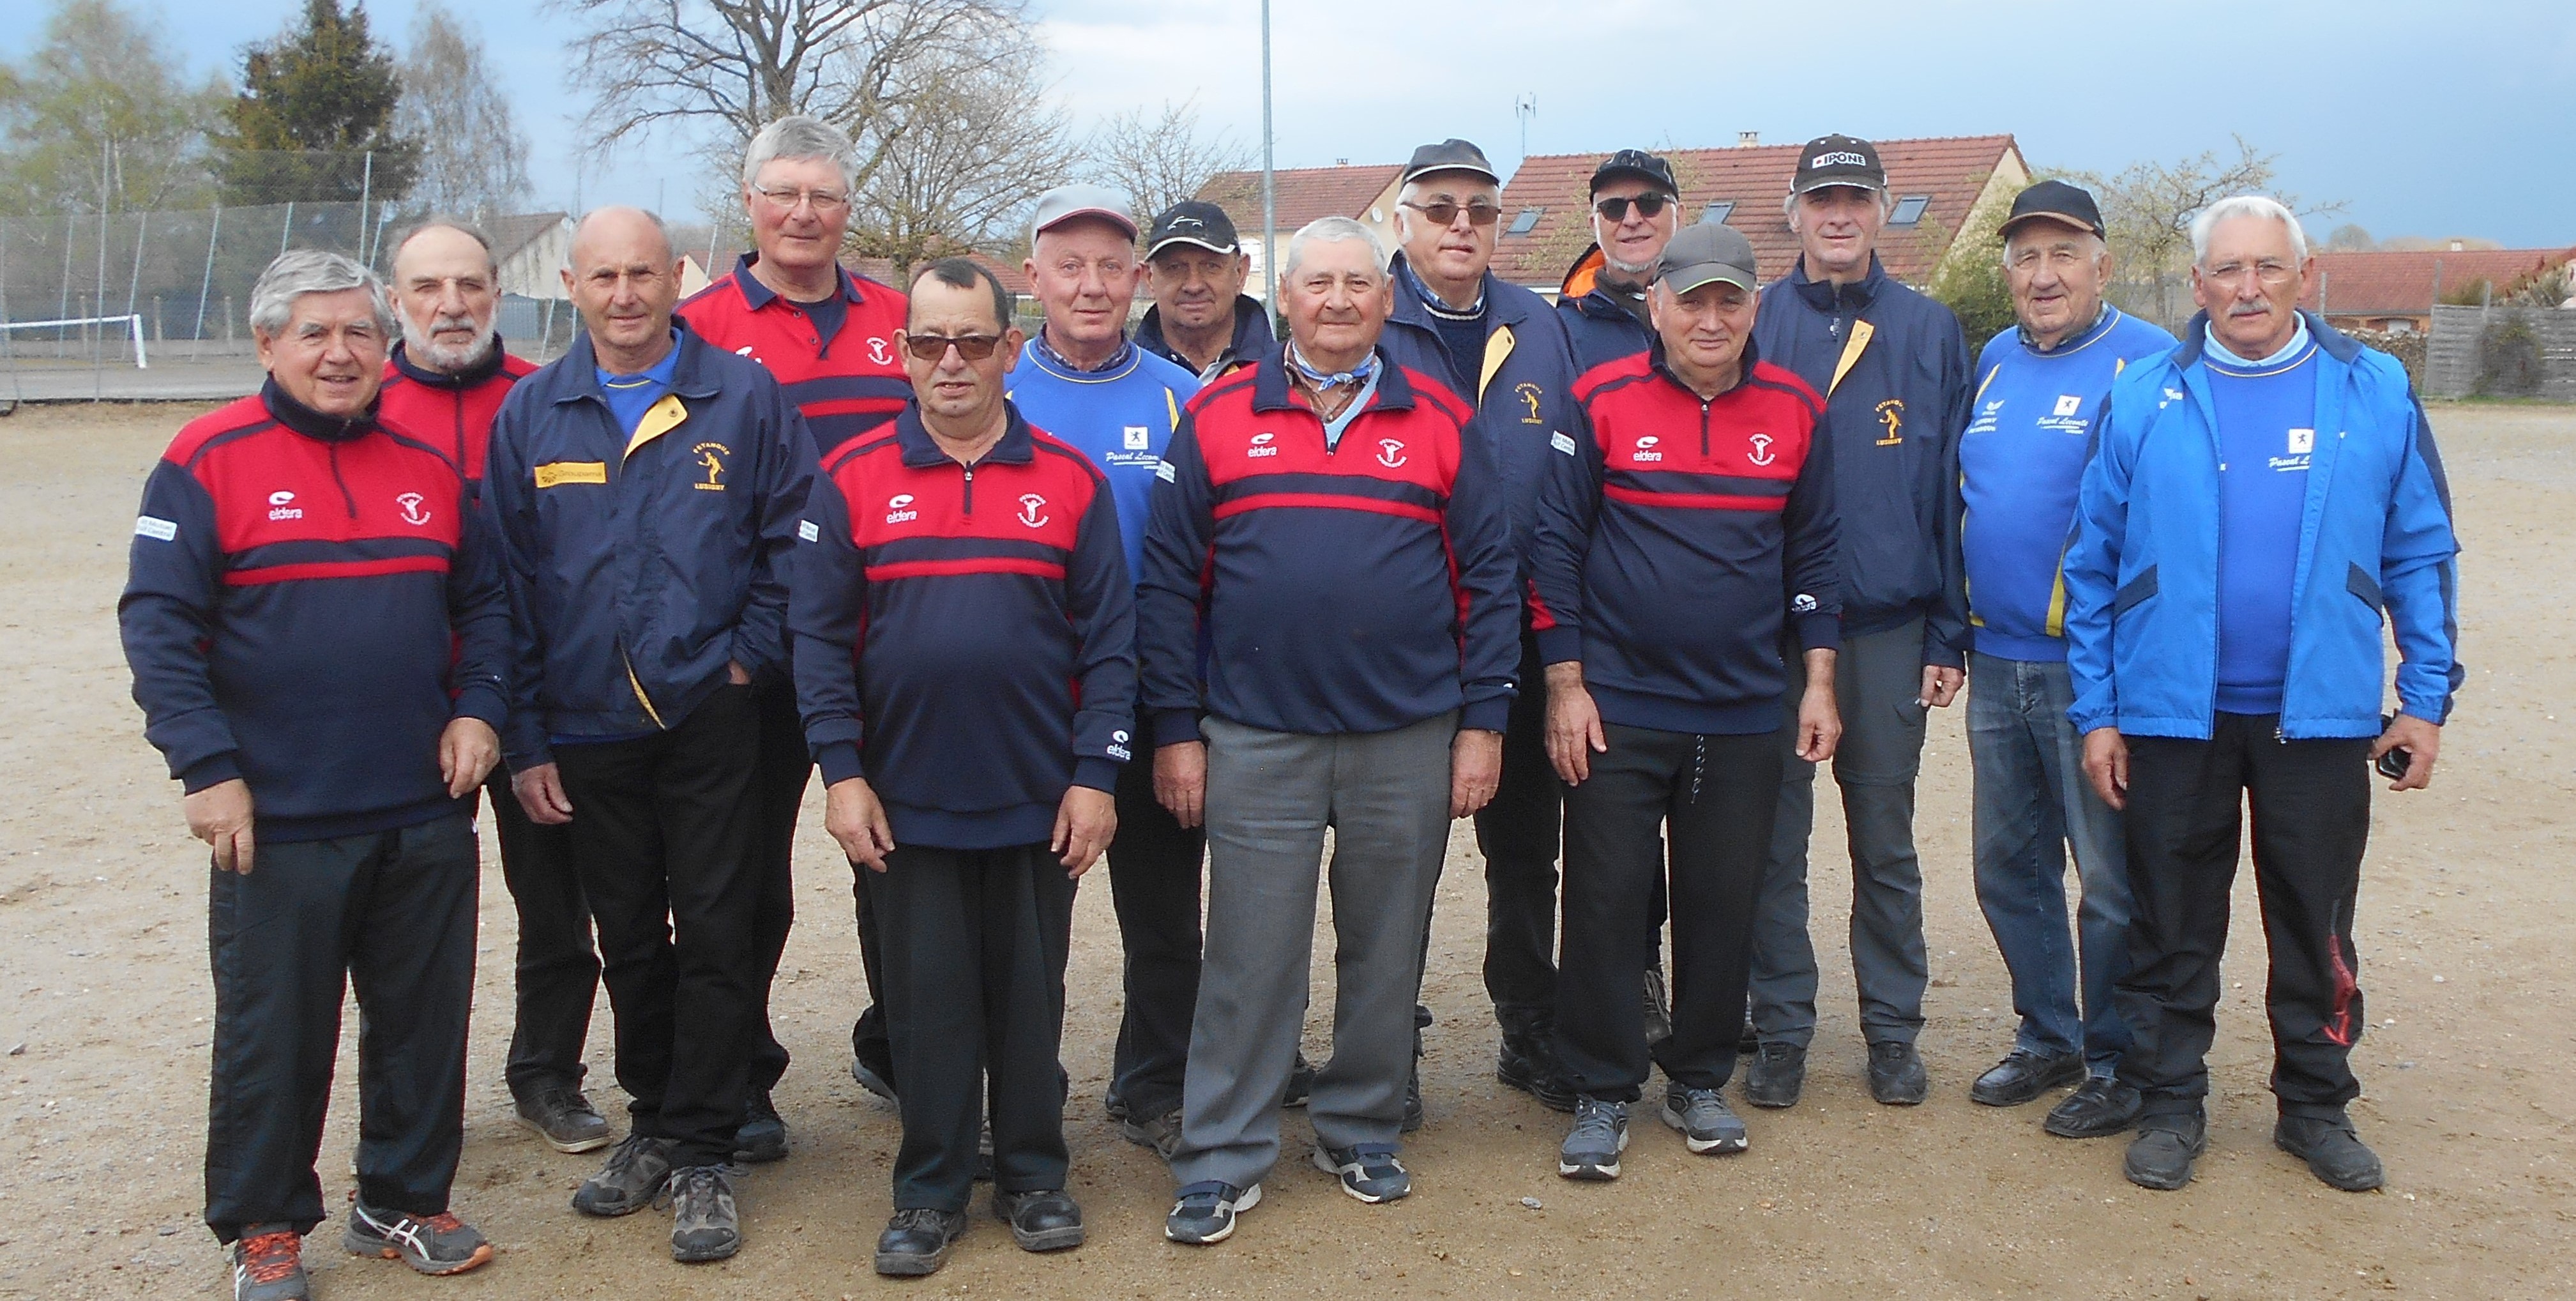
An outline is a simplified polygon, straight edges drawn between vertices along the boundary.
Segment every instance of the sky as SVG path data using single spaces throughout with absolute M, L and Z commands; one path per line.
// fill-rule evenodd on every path
M 1529 153 L 1730 145 L 1743 130 L 1779 144 L 1833 131 L 1883 138 L 2011 132 L 2034 167 L 2114 171 L 2132 162 L 2230 151 L 2235 134 L 2278 156 L 2279 182 L 2309 209 L 2338 202 L 2342 210 L 2311 218 L 2313 236 L 2350 221 L 2378 236 L 2481 236 L 2515 247 L 2576 245 L 2576 7 L 2563 0 L 2457 0 L 2439 7 L 2371 0 L 2338 3 L 2171 0 L 2149 5 L 2078 5 L 2027 0 L 1854 0 L 1746 5 L 1707 0 L 1497 0 L 1391 8 L 1381 0 L 1274 0 L 1275 161 L 1281 167 L 1401 161 L 1415 144 L 1454 135 L 1477 141 L 1505 171 Z M 1195 101 L 1202 128 L 1257 146 L 1261 129 L 1260 5 L 1254 0 L 1030 0 L 1050 50 L 1054 86 L 1081 125 L 1124 110 Z M 586 101 L 563 70 L 570 20 L 528 0 L 446 0 L 482 37 L 530 137 L 541 206 L 632 202 L 691 217 L 701 185 L 675 148 L 626 149 L 604 165 L 582 158 Z M 295 0 L 235 0 L 219 5 L 130 0 L 204 71 L 237 69 L 239 47 L 281 28 Z M 378 36 L 399 42 L 414 17 L 415 0 L 371 0 Z M 35 23 L 0 26 L 0 57 L 20 58 L 39 38 Z M 1527 95 L 1537 107 L 1524 123 L 1514 104 Z

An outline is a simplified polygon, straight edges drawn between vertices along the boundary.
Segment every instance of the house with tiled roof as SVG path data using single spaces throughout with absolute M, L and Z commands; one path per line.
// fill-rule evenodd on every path
M 1276 170 L 1272 174 L 1277 231 L 1283 242 L 1305 224 L 1325 216 L 1350 216 L 1371 228 L 1390 248 L 1395 246 L 1393 219 L 1402 168 L 1400 164 L 1341 166 Z M 1260 170 L 1219 173 L 1198 191 L 1197 199 L 1218 204 L 1233 221 L 1251 262 L 1247 291 L 1257 298 L 1264 295 L 1270 278 L 1263 238 L 1264 213 Z
M 498 270 L 498 287 L 503 294 L 535 299 L 567 300 L 559 272 L 569 263 L 569 252 L 574 229 L 573 217 L 564 211 L 500 215 L 484 222 Z
M 2373 251 L 2322 251 L 2315 254 L 2308 290 L 2301 303 L 2340 329 L 2425 333 L 2431 329 L 2432 307 L 2447 296 L 2487 284 L 2500 294 L 2535 274 L 2576 259 L 2576 248 L 2500 250 L 2454 248 L 2443 250 Z
M 1875 141 L 1896 206 L 1880 236 L 1879 253 L 1890 275 L 1916 286 L 1924 285 L 1977 204 L 1991 195 L 2005 202 L 2031 181 L 2030 170 L 2011 134 Z M 1674 169 L 1685 224 L 1715 219 L 1744 232 L 1758 254 L 1760 275 L 1766 282 L 1787 274 L 1799 251 L 1784 210 L 1801 145 L 1747 143 L 1731 147 L 1664 150 Z M 1592 245 L 1587 193 L 1590 174 L 1613 147 L 1589 153 L 1528 156 L 1503 190 L 1495 272 L 1503 278 L 1553 296 L 1571 265 Z

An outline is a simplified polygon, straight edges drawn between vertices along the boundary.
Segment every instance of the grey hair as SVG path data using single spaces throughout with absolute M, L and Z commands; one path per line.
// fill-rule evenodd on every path
M 2305 263 L 2309 257 L 2309 246 L 2302 227 L 2296 216 L 2285 205 L 2267 196 L 2248 194 L 2224 198 L 2212 204 L 2195 217 L 2189 230 L 2195 265 L 2205 261 L 2212 232 L 2220 222 L 2239 217 L 2260 217 L 2280 222 L 2286 230 L 2297 262 Z
M 453 230 L 471 239 L 483 250 L 488 264 L 496 277 L 499 270 L 493 242 L 488 233 L 467 219 L 441 214 L 434 214 L 404 228 L 392 246 L 397 257 L 402 249 L 413 239 L 428 230 L 442 228 Z
M 589 221 L 605 212 L 618 211 L 632 212 L 645 218 L 654 228 L 664 242 L 667 254 L 675 260 L 681 255 L 667 224 L 659 214 L 650 210 L 621 206 L 611 206 L 591 210 L 583 215 L 575 225 L 573 239 L 566 241 L 563 265 L 564 270 L 578 270 L 573 261 L 573 250 L 577 246 L 582 229 Z
M 1411 204 L 1421 191 L 1422 181 L 1418 178 L 1403 183 L 1397 194 L 1397 208 L 1393 218 L 1409 233 L 1412 222 L 1411 209 L 1403 205 Z M 1501 188 L 1499 182 L 1482 182 L 1479 187 L 1490 189 L 1499 203 Z M 1440 173 L 1434 172 L 1425 175 L 1435 175 Z
M 293 249 L 276 257 L 261 274 L 250 293 L 248 325 L 257 335 L 274 336 L 291 320 L 295 300 L 307 294 L 336 293 L 354 289 L 366 289 L 376 325 L 389 341 L 399 326 L 381 282 L 370 269 L 342 255 L 315 249 Z
M 1882 219 L 1893 212 L 1898 200 L 1891 189 L 1881 185 L 1876 191 L 1879 197 Z M 1784 198 L 1783 210 L 1785 218 L 1794 224 L 1802 192 L 1794 191 Z M 1812 189 L 1835 188 L 1862 188 L 1864 187 L 1847 186 L 1819 186 Z
M 844 131 L 819 118 L 803 114 L 784 116 L 764 126 L 751 140 L 745 152 L 741 180 L 746 189 L 755 185 L 759 170 L 771 161 L 783 158 L 793 160 L 824 160 L 835 164 L 841 173 L 845 190 L 855 188 L 857 171 L 854 143 Z
M 1288 243 L 1281 273 L 1283 280 L 1294 274 L 1301 263 L 1307 244 L 1314 243 L 1364 242 L 1369 249 L 1375 266 L 1382 269 L 1388 264 L 1388 251 L 1379 236 L 1365 224 L 1347 216 L 1326 216 L 1312 221 L 1297 231 Z

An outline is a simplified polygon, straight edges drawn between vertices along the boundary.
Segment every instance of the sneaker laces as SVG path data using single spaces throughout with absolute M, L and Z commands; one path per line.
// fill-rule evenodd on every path
M 250 1281 L 263 1284 L 279 1282 L 289 1278 L 300 1266 L 300 1236 L 290 1231 L 275 1231 L 242 1239 L 242 1268 Z
M 1624 1116 L 1618 1104 L 1607 1102 L 1585 1095 L 1578 1097 L 1576 1115 L 1572 1137 L 1596 1136 L 1606 1141 L 1615 1141 L 1618 1123 Z
M 945 1233 L 946 1227 L 946 1214 L 934 1208 L 909 1208 L 896 1211 L 891 1219 L 890 1228 L 897 1231 L 920 1230 Z

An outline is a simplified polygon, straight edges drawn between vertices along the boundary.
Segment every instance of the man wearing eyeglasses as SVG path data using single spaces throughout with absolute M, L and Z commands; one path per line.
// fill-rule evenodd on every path
M 1570 391 L 1577 371 L 1564 324 L 1536 293 L 1493 276 L 1501 179 L 1479 149 L 1465 140 L 1451 139 L 1417 148 L 1404 170 L 1395 225 L 1401 245 L 1391 267 L 1394 304 L 1382 344 L 1388 357 L 1447 386 L 1475 411 L 1474 439 L 1493 458 L 1515 563 L 1529 546 L 1551 438 L 1575 427 Z M 1486 860 L 1488 921 L 1484 979 L 1501 1032 L 1496 1078 L 1563 1112 L 1575 1105 L 1554 1061 L 1556 863 L 1560 847 L 1560 792 L 1546 754 L 1543 673 L 1535 638 L 1523 627 L 1518 692 L 1506 731 L 1501 789 L 1476 818 L 1477 839 Z M 1418 1087 L 1409 1120 L 1419 1124 Z
M 910 391 L 892 341 L 904 318 L 907 298 L 900 291 L 849 272 L 837 263 L 849 227 L 855 159 L 850 141 L 839 129 L 811 116 L 788 116 L 763 127 L 746 150 L 742 178 L 744 204 L 756 247 L 727 274 L 679 306 L 678 315 L 710 343 L 766 365 L 802 413 L 823 459 L 886 424 L 903 406 Z M 769 995 L 793 918 L 794 829 L 813 767 L 797 717 L 792 674 L 783 669 L 755 683 L 762 743 L 753 796 L 760 852 L 758 936 L 761 958 L 756 995 L 762 1012 L 737 1159 L 749 1162 L 779 1160 L 788 1150 L 788 1133 L 770 1098 L 790 1059 L 768 1022 Z M 891 1098 L 894 1086 L 882 1015 L 873 1004 L 881 980 L 865 872 L 852 873 L 862 965 L 872 1003 L 854 1026 L 852 1074 L 868 1090 Z
M 2352 935 L 2375 760 L 2396 792 L 2427 786 L 2458 685 L 2456 542 L 2440 455 L 2402 366 L 2296 309 L 2312 268 L 2298 219 L 2275 199 L 2237 195 L 2206 208 L 2192 225 L 2194 316 L 2176 349 L 2128 367 L 2114 383 L 2079 495 L 2077 533 L 2065 563 L 2071 722 L 2084 736 L 2084 770 L 2098 796 L 2124 811 L 2132 905 L 2128 970 L 2117 988 L 2132 1041 L 2117 1076 L 2141 1095 L 2139 1123 L 2123 1164 L 2129 1181 L 2159 1191 L 2184 1187 L 2206 1142 L 2207 1069 L 2244 811 L 2250 804 L 2252 855 L 2271 967 L 2263 998 L 2274 1040 L 2275 1144 L 2334 1189 L 2377 1189 L 2384 1171 L 2346 1113 L 2361 1089 L 2348 1060 L 2367 1023 Z M 2388 634 L 2399 650 L 2394 720 L 2383 720 Z
M 1647 287 L 1658 258 L 1679 227 L 1678 187 L 1667 159 L 1645 151 L 1632 149 L 1615 152 L 1598 166 L 1590 179 L 1590 222 L 1595 241 L 1566 274 L 1556 309 L 1568 332 L 1579 372 L 1647 351 L 1655 334 L 1648 318 Z

